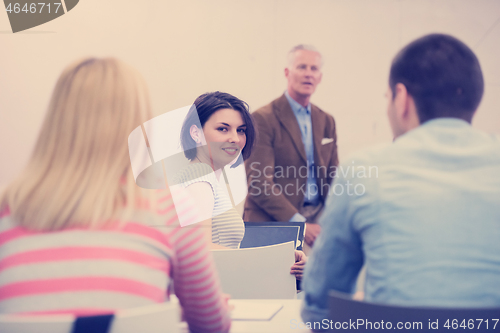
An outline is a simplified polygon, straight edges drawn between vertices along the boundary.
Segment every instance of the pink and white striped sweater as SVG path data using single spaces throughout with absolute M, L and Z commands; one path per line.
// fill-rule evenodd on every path
M 17 227 L 7 208 L 0 212 L 0 313 L 50 314 L 65 313 L 80 315 L 111 313 L 118 309 L 128 308 L 168 301 L 169 297 L 169 286 L 175 281 L 174 288 L 183 308 L 185 318 L 192 332 L 228 332 L 230 324 L 229 312 L 221 297 L 221 292 L 215 268 L 203 231 L 195 227 L 180 227 L 176 211 L 180 214 L 192 214 L 191 204 L 186 201 L 175 208 L 170 193 L 160 198 L 158 215 L 138 213 L 129 221 L 122 221 L 117 226 L 99 230 L 79 229 L 68 229 L 56 232 L 33 232 Z

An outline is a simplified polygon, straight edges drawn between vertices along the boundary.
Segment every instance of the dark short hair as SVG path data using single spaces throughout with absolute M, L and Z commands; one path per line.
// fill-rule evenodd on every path
M 232 109 L 238 111 L 241 115 L 246 126 L 246 143 L 238 160 L 232 167 L 238 166 L 242 161 L 247 159 L 250 155 L 255 141 L 256 132 L 253 120 L 249 110 L 248 104 L 234 96 L 227 93 L 216 91 L 217 92 L 206 93 L 200 96 L 195 100 L 188 113 L 184 121 L 181 131 L 181 145 L 186 157 L 190 160 L 196 158 L 196 143 L 191 136 L 190 131 L 191 126 L 194 125 L 202 129 L 208 120 L 216 111 L 223 109 Z
M 443 34 L 430 34 L 416 40 L 406 46 L 397 54 L 392 62 L 389 79 L 389 85 L 395 98 L 395 87 L 397 83 L 403 84 L 415 102 L 420 123 L 439 117 L 453 117 L 463 119 L 470 122 L 475 111 L 480 103 L 484 89 L 483 77 L 479 61 L 471 49 L 461 41 L 451 36 Z

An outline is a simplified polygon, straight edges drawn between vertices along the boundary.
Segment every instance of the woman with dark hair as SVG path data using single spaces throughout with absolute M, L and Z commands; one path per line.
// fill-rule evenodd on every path
M 255 132 L 249 109 L 248 104 L 229 94 L 221 92 L 205 93 L 197 98 L 187 115 L 181 130 L 181 145 L 185 155 L 190 161 L 189 165 L 178 174 L 175 182 L 184 186 L 195 200 L 202 220 L 208 231 L 207 236 L 212 244 L 212 248 L 218 248 L 222 247 L 235 249 L 239 247 L 244 234 L 244 222 L 234 207 L 227 194 L 226 185 L 222 176 L 224 167 L 229 164 L 241 163 L 241 159 L 250 156 L 255 136 Z
M 244 235 L 244 224 L 242 219 L 231 202 L 227 193 L 226 185 L 222 176 L 224 167 L 228 165 L 236 166 L 250 156 L 254 143 L 256 135 L 254 124 L 247 103 L 229 94 L 221 92 L 205 93 L 197 98 L 187 115 L 181 130 L 181 144 L 185 155 L 190 161 L 189 165 L 177 174 L 175 183 L 184 186 L 196 202 L 199 213 L 207 230 L 206 237 L 210 239 L 212 248 L 225 248 L 238 249 Z M 302 251 L 296 251 L 296 263 L 292 266 L 291 273 L 301 280 L 306 258 Z
M 249 107 L 247 103 L 229 94 L 221 92 L 205 93 L 196 99 L 185 120 L 181 132 L 181 143 L 185 156 L 190 160 L 194 160 L 200 152 L 196 149 L 201 143 L 201 138 L 205 135 L 200 135 L 200 127 L 205 133 L 205 125 L 214 114 L 223 120 L 228 116 L 238 122 L 240 126 L 236 129 L 240 135 L 239 140 L 244 139 L 244 141 L 240 141 L 241 150 L 227 156 L 216 154 L 220 152 L 215 149 L 213 158 L 206 157 L 206 153 L 201 157 L 212 162 L 221 162 L 223 167 L 235 159 L 234 156 L 238 156 L 238 161 L 231 166 L 237 167 L 243 159 L 247 159 L 251 153 L 255 139 L 256 133 L 252 118 L 249 111 Z M 218 138 L 225 141 L 223 137 L 228 133 L 227 123 L 222 122 L 223 129 L 217 123 L 215 129 L 223 134 Z M 213 147 L 214 140 L 211 144 Z

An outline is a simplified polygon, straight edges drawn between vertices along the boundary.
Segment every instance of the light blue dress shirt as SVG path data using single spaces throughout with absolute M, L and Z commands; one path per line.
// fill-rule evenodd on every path
M 322 230 L 306 265 L 303 282 L 305 297 L 302 310 L 303 321 L 320 321 L 327 317 L 327 295 L 329 290 L 352 293 L 360 267 L 366 263 L 365 300 L 373 302 L 402 305 L 453 307 L 500 307 L 500 138 L 477 130 L 464 121 L 452 118 L 440 118 L 427 122 L 397 139 L 394 143 L 355 154 L 339 167 L 336 180 L 331 188 L 320 223 Z
M 311 103 L 306 107 L 304 107 L 297 102 L 289 95 L 288 91 L 285 91 L 285 95 L 298 122 L 301 131 L 302 141 L 304 145 L 306 153 L 308 170 L 308 175 L 305 193 L 305 197 L 304 201 L 313 205 L 317 205 L 319 201 L 319 193 L 315 173 L 313 172 L 314 164 L 314 147 L 311 114 Z M 305 221 L 305 218 L 298 213 L 294 215 L 290 221 Z

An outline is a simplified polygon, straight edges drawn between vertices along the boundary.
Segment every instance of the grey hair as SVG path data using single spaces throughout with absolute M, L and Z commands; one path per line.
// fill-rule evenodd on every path
M 317 49 L 317 48 L 312 45 L 306 44 L 299 44 L 295 46 L 288 52 L 287 57 L 288 65 L 289 65 L 293 62 L 294 56 L 296 51 L 303 50 L 315 52 L 319 54 L 321 58 L 321 66 L 323 66 L 324 62 L 323 63 L 323 58 L 321 54 Z

